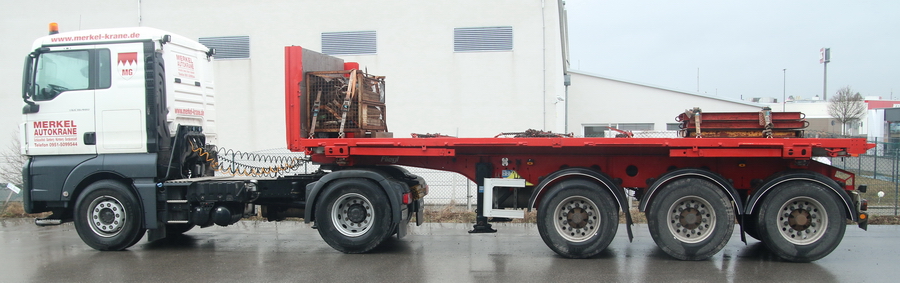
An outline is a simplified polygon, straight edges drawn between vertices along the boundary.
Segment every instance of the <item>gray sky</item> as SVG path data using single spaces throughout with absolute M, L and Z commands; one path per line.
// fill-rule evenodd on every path
M 819 50 L 823 47 L 831 47 L 831 61 L 828 65 L 828 90 L 829 98 L 839 87 L 848 86 L 865 96 L 879 96 L 890 100 L 892 89 L 894 98 L 900 99 L 900 1 L 769 1 L 681 1 L 659 0 L 623 1 L 567 0 L 571 68 L 609 77 L 696 93 L 699 67 L 699 92 L 728 98 L 773 97 L 781 99 L 783 91 L 783 69 L 786 69 L 786 94 L 806 98 L 823 94 L 823 66 L 819 62 Z

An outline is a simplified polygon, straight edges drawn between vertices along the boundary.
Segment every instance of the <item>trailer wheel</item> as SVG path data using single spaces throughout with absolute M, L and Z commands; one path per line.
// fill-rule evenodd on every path
M 333 248 L 344 253 L 364 253 L 376 247 L 392 232 L 391 227 L 390 205 L 388 204 L 387 197 L 380 187 L 368 180 L 356 178 L 336 180 L 326 188 L 316 208 L 316 222 L 320 236 Z
M 648 224 L 651 236 L 662 250 L 673 257 L 683 260 L 704 260 L 714 255 L 725 247 L 731 236 L 734 228 L 735 216 L 734 210 L 727 195 L 717 186 L 707 181 L 693 178 L 687 178 L 668 183 L 654 199 L 648 214 Z
M 837 195 L 826 188 L 816 183 L 805 181 L 793 181 L 779 185 L 762 201 L 756 223 L 761 240 L 774 253 L 785 260 L 797 262 L 810 262 L 821 258 L 829 254 L 839 245 L 846 229 L 845 220 L 846 216 Z
M 616 233 L 618 226 L 618 208 L 611 194 L 595 183 L 584 180 L 567 180 L 553 186 L 542 199 L 538 209 L 538 230 L 544 242 L 559 255 L 570 258 L 585 258 L 593 256 L 601 252 L 610 244 Z
M 113 250 L 123 250 L 135 244 L 142 238 L 146 231 L 142 227 L 142 212 L 137 198 L 124 184 L 111 180 L 101 180 L 90 185 L 81 193 L 76 202 L 74 224 L 79 235 L 86 244 L 95 249 L 104 251 Z

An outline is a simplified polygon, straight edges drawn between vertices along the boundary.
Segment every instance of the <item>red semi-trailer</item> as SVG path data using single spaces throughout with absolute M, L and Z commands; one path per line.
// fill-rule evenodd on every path
M 537 209 L 539 235 L 554 252 L 569 258 L 591 257 L 606 248 L 617 232 L 619 215 L 625 215 L 627 233 L 631 236 L 629 192 L 640 200 L 639 209 L 647 214 L 650 235 L 666 254 L 682 260 L 703 260 L 719 252 L 728 243 L 735 228 L 761 241 L 776 254 L 789 261 L 812 261 L 828 255 L 841 242 L 848 219 L 866 228 L 866 201 L 859 197 L 854 174 L 813 160 L 817 157 L 856 156 L 873 147 L 863 139 L 802 139 L 800 114 L 761 113 L 684 113 L 685 138 L 578 138 L 537 131 L 492 138 L 457 138 L 438 135 L 415 135 L 410 138 L 395 138 L 387 131 L 384 78 L 361 73 L 357 65 L 295 46 L 285 47 L 285 99 L 287 146 L 292 151 L 305 153 L 306 160 L 283 159 L 275 166 L 231 173 L 275 175 L 307 160 L 321 166 L 315 173 L 266 177 L 214 175 L 228 160 L 211 145 L 210 125 L 214 111 L 171 111 L 165 102 L 175 94 L 169 90 L 185 83 L 170 76 L 162 65 L 173 37 L 162 31 L 140 30 L 128 42 L 106 41 L 83 47 L 91 57 L 116 62 L 97 49 L 138 41 L 136 74 L 146 78 L 144 87 L 130 93 L 124 89 L 118 96 L 135 96 L 150 119 L 142 120 L 145 146 L 133 153 L 105 152 L 72 153 L 23 150 L 30 158 L 23 170 L 28 212 L 53 211 L 53 216 L 35 221 L 43 226 L 73 221 L 84 242 L 98 250 L 126 250 L 147 233 L 150 241 L 186 231 L 194 226 L 229 225 L 261 208 L 263 216 L 275 221 L 297 216 L 313 224 L 327 244 L 344 253 L 367 252 L 392 235 L 403 236 L 414 214 L 418 225 L 428 187 L 424 179 L 403 169 L 408 166 L 458 172 L 478 184 L 477 220 L 471 233 L 494 233 L 488 219 L 523 217 L 525 209 Z M 26 121 L 41 120 L 32 118 L 72 92 L 67 88 L 52 88 L 35 82 L 48 74 L 41 73 L 40 61 L 67 50 L 69 43 L 42 39 L 28 58 L 23 88 Z M 78 143 L 105 142 L 119 133 L 96 131 L 75 138 Z M 195 66 L 205 66 L 214 52 L 191 43 L 184 43 L 208 57 L 193 56 Z M 103 74 L 103 63 L 93 64 L 94 73 Z M 171 113 L 197 116 L 196 123 Z M 763 122 L 747 123 L 748 115 Z M 204 98 L 212 106 L 211 90 Z M 43 93 L 55 94 L 46 100 Z

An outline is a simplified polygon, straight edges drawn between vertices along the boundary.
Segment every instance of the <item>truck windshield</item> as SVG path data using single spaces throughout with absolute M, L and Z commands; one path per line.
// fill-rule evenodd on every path
M 37 101 L 50 100 L 54 98 L 64 91 L 73 90 L 83 90 L 89 88 L 89 69 L 90 55 L 88 50 L 81 50 L 79 51 L 67 51 L 44 53 L 40 55 L 36 65 L 33 98 Z

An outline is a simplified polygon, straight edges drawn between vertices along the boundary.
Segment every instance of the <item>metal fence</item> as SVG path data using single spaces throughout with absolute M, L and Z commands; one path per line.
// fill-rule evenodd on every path
M 420 176 L 425 179 L 429 187 L 429 194 L 424 199 L 426 205 L 448 205 L 465 206 L 469 211 L 473 211 L 476 205 L 476 184 L 460 174 L 453 172 L 426 169 L 411 167 L 406 167 L 410 172 Z
M 852 172 L 857 175 L 856 185 L 867 185 L 867 192 L 861 195 L 869 201 L 869 213 L 873 215 L 898 215 L 900 211 L 900 150 L 900 142 L 883 142 L 876 138 L 872 138 L 868 142 L 877 144 L 875 148 L 869 150 L 866 154 L 855 157 L 842 157 L 828 158 L 827 160 L 819 159 L 836 167 Z

